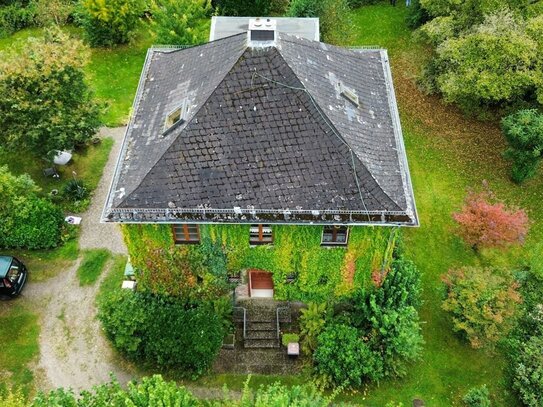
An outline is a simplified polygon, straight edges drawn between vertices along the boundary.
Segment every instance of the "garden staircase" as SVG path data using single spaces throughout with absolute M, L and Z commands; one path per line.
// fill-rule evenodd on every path
M 243 343 L 244 348 L 263 349 L 280 348 L 280 337 L 279 332 L 282 324 L 291 322 L 290 309 L 284 304 L 272 299 L 257 299 L 247 298 L 239 300 L 237 305 L 246 309 L 245 331 Z

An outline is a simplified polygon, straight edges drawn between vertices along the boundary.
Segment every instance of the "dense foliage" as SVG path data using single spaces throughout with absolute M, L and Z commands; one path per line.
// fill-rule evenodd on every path
M 326 320 L 327 304 L 323 303 L 319 304 L 315 303 L 309 303 L 307 308 L 302 309 L 299 321 L 302 340 L 302 349 L 305 354 L 312 354 L 317 348 L 317 341 L 319 336 L 325 328 Z
M 470 0 L 461 2 L 453 0 L 419 0 L 422 7 L 421 12 L 426 13 L 430 20 L 421 27 L 422 37 L 435 48 L 435 54 L 426 70 L 426 84 L 429 90 L 441 92 L 447 101 L 460 105 L 465 111 L 478 113 L 490 107 L 524 103 L 535 103 L 536 97 L 539 103 L 543 102 L 542 65 L 539 56 L 543 50 L 541 16 L 543 9 L 535 2 L 520 0 L 497 1 L 493 0 Z
M 350 293 L 356 288 L 371 285 L 370 274 L 373 270 L 388 269 L 396 239 L 396 232 L 387 228 L 371 227 L 352 227 L 349 233 L 349 244 L 347 248 L 333 248 L 323 249 L 321 245 L 322 227 L 314 226 L 273 226 L 274 242 L 272 246 L 264 245 L 252 248 L 249 243 L 249 225 L 200 225 L 201 242 L 197 245 L 174 245 L 171 225 L 128 225 L 123 228 L 132 263 L 137 270 L 139 288 L 157 293 L 194 298 L 212 298 L 225 290 L 226 275 L 239 275 L 242 270 L 255 268 L 268 271 L 273 274 L 275 296 L 279 299 L 295 299 L 306 302 L 322 302 L 334 297 Z
M 518 290 L 518 284 L 509 270 L 489 268 L 464 267 L 459 269 L 449 271 L 443 278 L 447 288 L 447 297 L 441 308 L 452 313 L 453 325 L 455 330 L 463 333 L 474 348 L 479 348 L 492 345 L 497 341 L 507 335 L 511 326 L 511 318 L 515 313 L 516 305 L 522 301 Z
M 474 387 L 469 390 L 462 399 L 466 407 L 491 407 L 490 395 L 487 387 L 485 385 L 478 387 Z
M 327 319 L 326 328 L 317 336 L 317 347 L 313 355 L 315 370 L 328 384 L 351 386 L 358 386 L 365 380 L 377 381 L 387 378 L 404 376 L 407 372 L 407 367 L 409 363 L 419 358 L 423 343 L 416 306 L 420 304 L 420 275 L 411 262 L 399 258 L 393 264 L 382 285 L 367 293 L 362 290 L 357 291 L 352 297 L 345 301 L 341 301 L 335 308 L 335 313 Z
M 219 15 L 230 16 L 244 16 L 261 17 L 277 15 L 278 16 L 282 16 L 288 6 L 289 0 L 212 0 L 212 5 L 217 11 Z
M 489 190 L 481 193 L 469 193 L 460 212 L 453 214 L 453 219 L 458 223 L 458 231 L 463 240 L 475 250 L 481 247 L 502 247 L 516 243 L 523 243 L 529 228 L 529 221 L 527 215 L 523 210 L 516 208 L 508 207 L 502 202 L 493 202 L 495 200 Z
M 87 59 L 86 49 L 79 41 L 71 39 L 56 28 L 45 31 L 45 38 L 29 38 L 20 52 L 13 51 L 5 54 L 0 58 L 0 142 L 3 148 L 22 154 L 21 150 L 28 151 L 40 157 L 55 155 L 55 151 L 73 149 L 75 145 L 87 142 L 96 132 L 100 125 L 99 109 L 85 80 L 83 69 Z
M 208 369 L 219 351 L 225 334 L 223 322 L 215 312 L 211 303 L 188 303 L 178 299 L 168 298 L 142 293 L 124 290 L 115 292 L 100 302 L 99 315 L 107 335 L 111 340 L 116 349 L 131 359 L 162 367 L 174 367 L 188 376 L 198 376 Z
M 34 25 L 36 13 L 35 7 L 26 0 L 17 0 L 13 1 L 7 1 L 6 4 L 0 5 L 0 38 L 9 36 L 14 32 L 21 29 Z
M 154 0 L 151 9 L 153 17 L 150 22 L 152 30 L 158 44 L 184 45 L 189 45 L 202 43 L 206 41 L 208 32 L 207 26 L 200 24 L 201 20 L 209 16 L 211 9 L 211 4 L 209 0 Z
M 0 248 L 27 248 L 32 249 L 56 247 L 60 243 L 63 220 L 63 214 L 57 207 L 47 200 L 38 196 L 39 189 L 27 175 L 17 176 L 12 175 L 5 166 L 0 166 L 0 220 Z
M 103 46 L 109 46 L 127 43 L 132 37 L 140 19 L 147 7 L 147 0 L 81 0 L 80 6 L 78 12 L 78 21 L 85 31 L 86 37 L 92 47 Z
M 503 132 L 508 142 L 509 146 L 505 153 L 506 158 L 510 159 L 513 163 L 512 174 L 511 174 L 513 181 L 519 183 L 533 176 L 542 157 L 543 151 L 543 114 L 534 109 L 529 110 L 521 110 L 502 119 L 502 126 Z
M 543 402 L 543 275 L 540 268 L 531 268 L 521 279 L 521 292 L 524 300 L 521 308 L 521 312 L 515 327 L 510 336 L 507 349 L 510 361 L 509 368 L 513 387 L 522 402 L 526 405 L 532 407 L 541 406 Z
M 331 399 L 324 396 L 311 385 L 286 387 L 278 383 L 267 386 L 261 386 L 257 391 L 252 391 L 249 387 L 249 379 L 245 384 L 241 398 L 232 399 L 225 395 L 222 399 L 214 400 L 200 400 L 195 397 L 184 387 L 178 385 L 173 381 L 167 382 L 159 374 L 151 377 L 144 377 L 141 383 L 129 382 L 126 388 L 121 387 L 117 381 L 96 386 L 90 391 L 83 391 L 79 397 L 74 394 L 72 390 L 58 389 L 53 390 L 48 393 L 40 392 L 31 403 L 25 403 L 23 398 L 13 393 L 8 400 L 16 400 L 19 404 L 7 405 L 6 407 L 122 407 L 128 406 L 135 407 L 276 407 L 326 407 L 331 405 Z
M 291 0 L 287 13 L 288 16 L 295 17 L 318 17 L 320 20 L 320 29 L 321 39 L 327 42 L 337 44 L 346 42 L 351 34 L 352 27 L 352 23 L 350 19 L 349 8 L 349 4 L 348 0 Z

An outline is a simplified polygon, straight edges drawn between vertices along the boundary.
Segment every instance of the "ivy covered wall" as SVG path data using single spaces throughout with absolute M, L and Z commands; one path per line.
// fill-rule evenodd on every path
M 398 229 L 382 227 L 350 227 L 348 246 L 328 248 L 321 246 L 322 226 L 300 226 L 272 225 L 274 245 L 249 246 L 249 225 L 200 225 L 201 242 L 197 245 L 174 245 L 171 225 L 124 225 L 123 229 L 131 260 L 138 273 L 138 285 L 140 289 L 166 294 L 198 298 L 215 296 L 226 289 L 226 277 L 247 269 L 260 269 L 273 273 L 276 298 L 306 301 L 324 301 L 331 296 L 341 296 L 348 293 L 355 287 L 365 287 L 371 283 L 372 274 L 381 273 L 389 267 Z M 295 277 L 290 282 L 286 277 Z

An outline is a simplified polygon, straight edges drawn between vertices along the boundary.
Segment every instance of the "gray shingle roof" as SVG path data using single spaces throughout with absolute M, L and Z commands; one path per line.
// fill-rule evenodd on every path
M 240 34 L 197 47 L 175 51 L 151 50 L 146 62 L 135 105 L 134 117 L 129 125 L 114 181 L 104 213 L 104 220 L 126 222 L 217 221 L 247 222 L 254 221 L 278 222 L 418 224 L 392 87 L 386 52 L 381 50 L 363 51 L 347 50 L 287 35 L 281 33 L 276 47 L 247 48 L 247 34 Z M 165 117 L 186 97 L 190 105 L 187 121 L 163 135 Z M 337 90 L 338 80 L 355 90 L 361 102 L 358 108 Z

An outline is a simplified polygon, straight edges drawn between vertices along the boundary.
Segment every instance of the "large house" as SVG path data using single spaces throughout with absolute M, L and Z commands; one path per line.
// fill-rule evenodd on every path
M 386 49 L 346 49 L 316 41 L 311 34 L 299 36 L 280 29 L 288 22 L 266 19 L 251 19 L 240 32 L 225 36 L 212 32 L 213 41 L 189 48 L 153 48 L 148 52 L 109 196 L 104 210 L 103 221 L 125 224 L 124 230 L 132 261 L 142 272 L 143 284 L 160 291 L 171 278 L 153 274 L 157 259 L 150 261 L 151 253 L 163 255 L 201 251 L 211 243 L 224 253 L 228 273 L 233 275 L 248 271 L 249 294 L 255 296 L 297 297 L 301 300 L 326 298 L 330 294 L 339 295 L 367 281 L 372 273 L 384 268 L 390 255 L 397 226 L 418 226 L 418 220 Z M 196 285 L 206 278 L 199 276 L 191 280 Z

